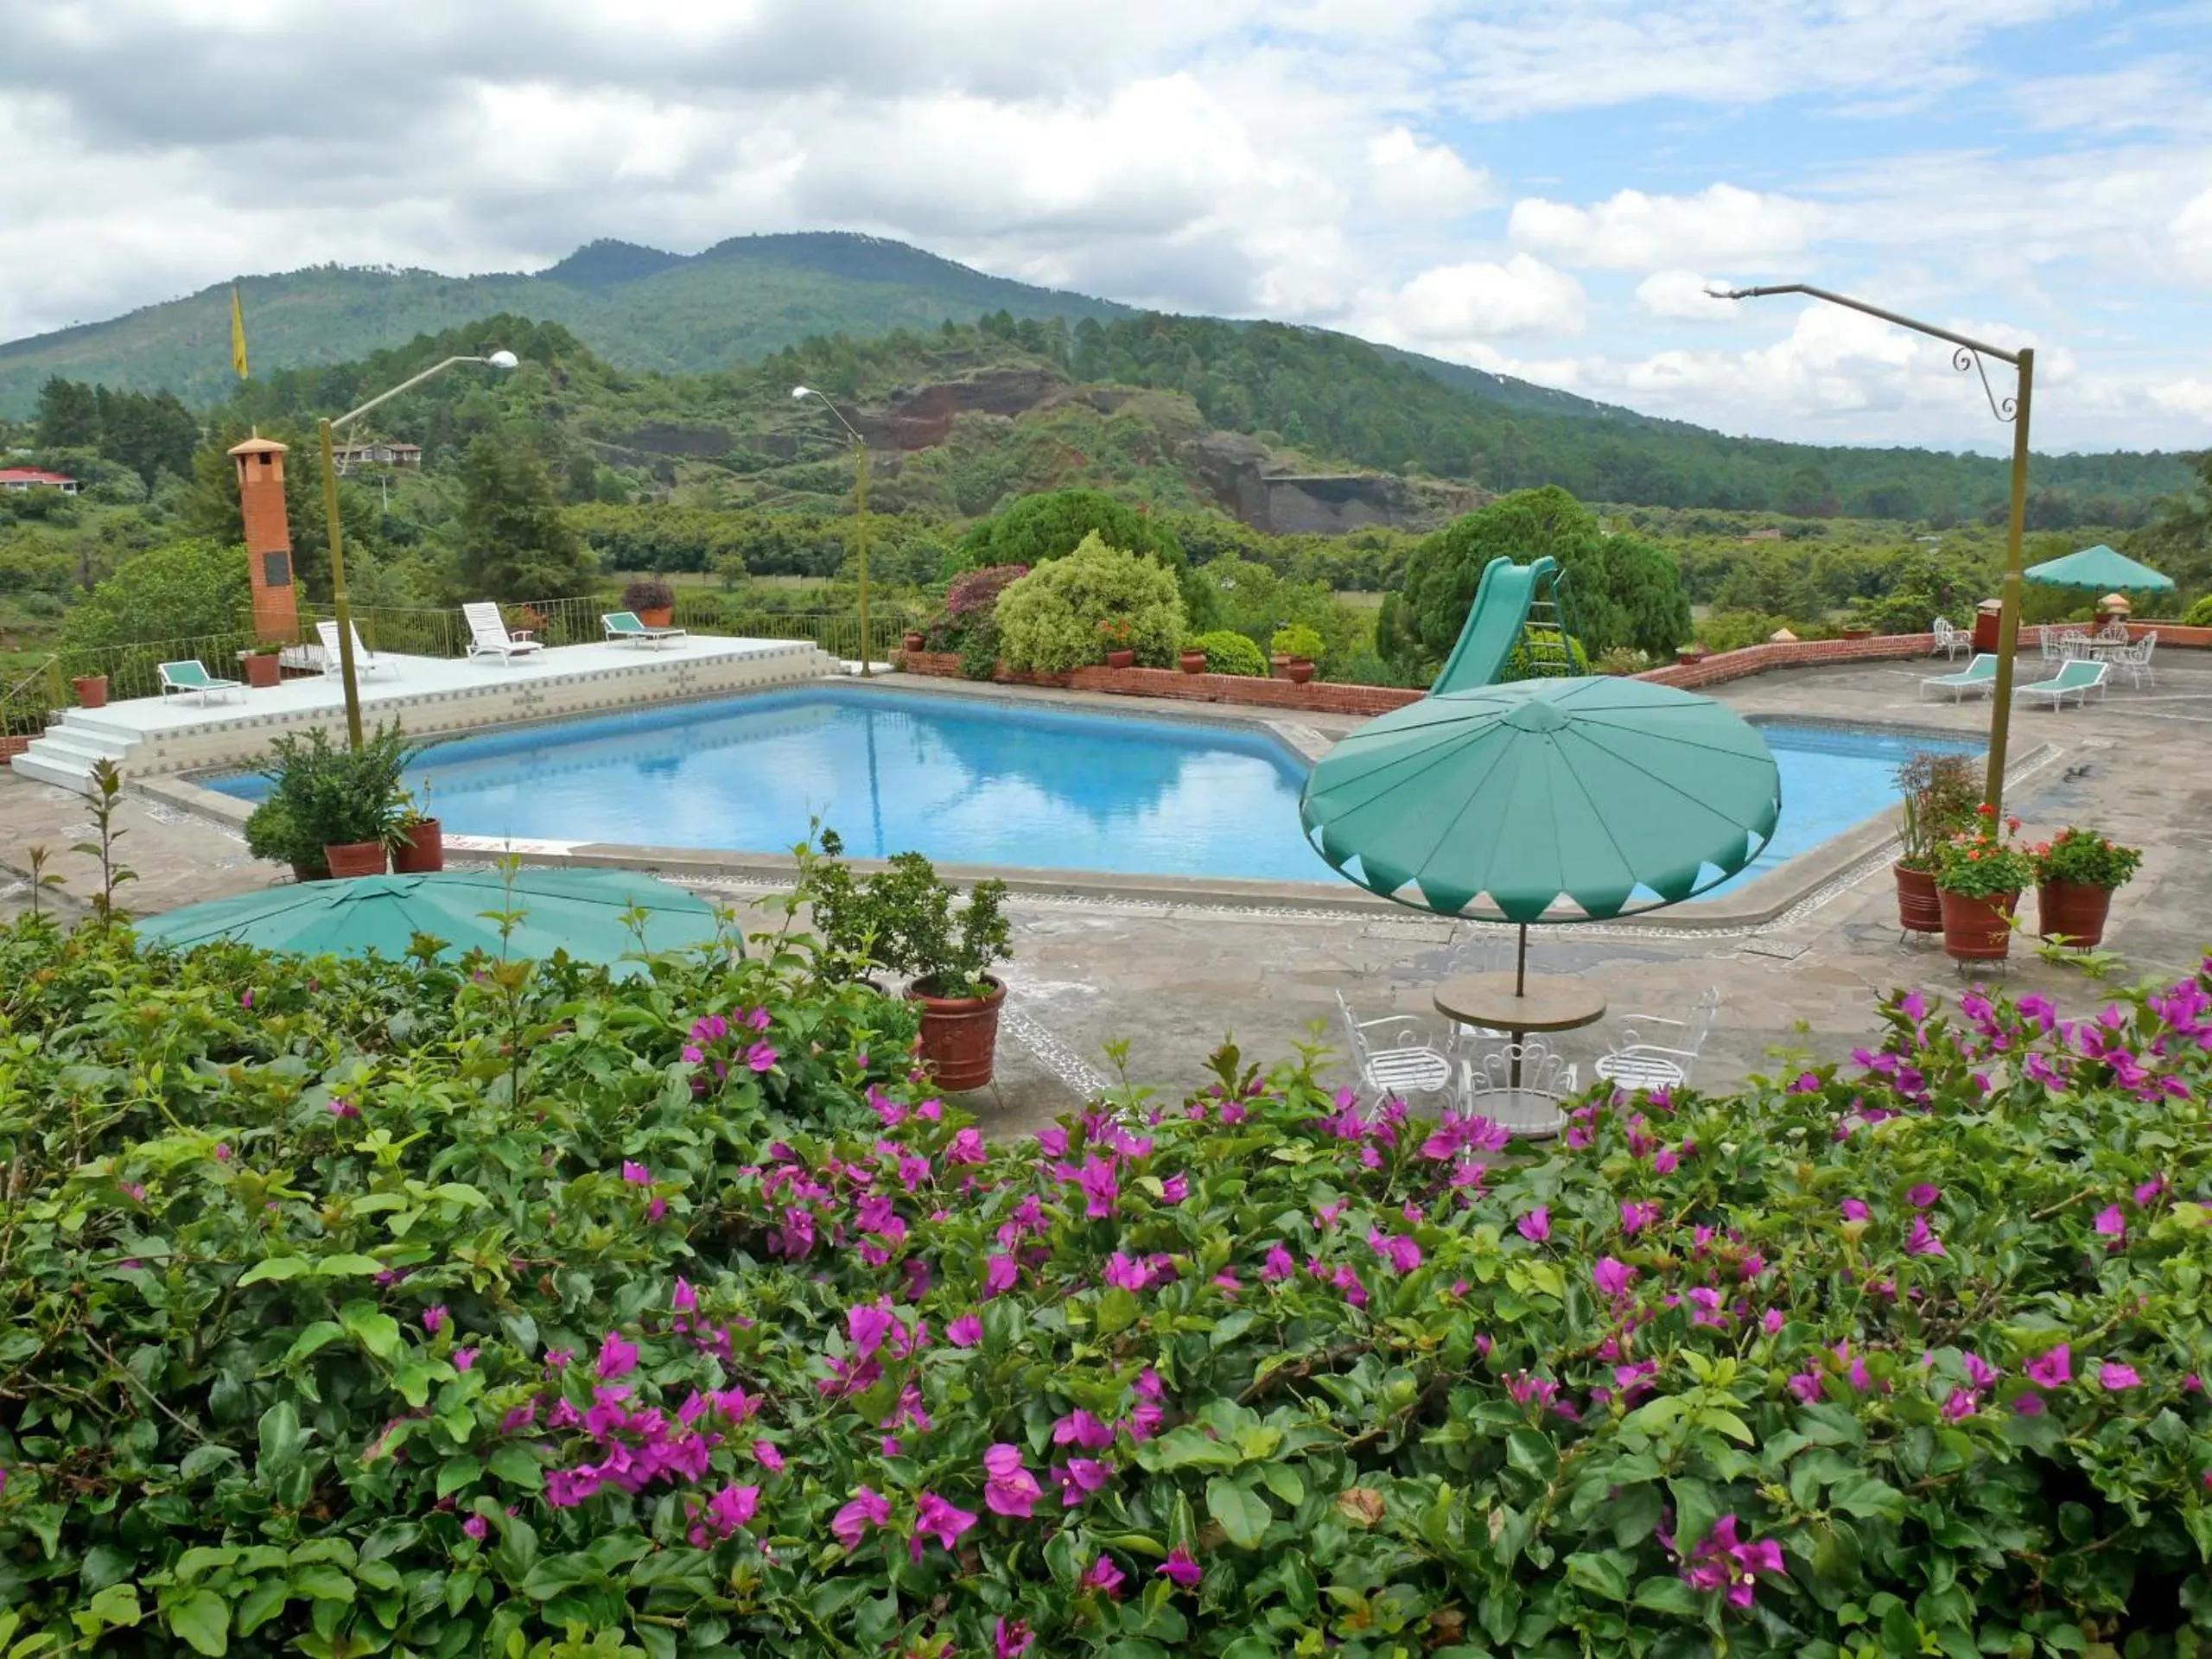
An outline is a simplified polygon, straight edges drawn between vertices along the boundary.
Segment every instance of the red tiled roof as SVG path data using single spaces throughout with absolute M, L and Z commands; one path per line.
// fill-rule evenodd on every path
M 56 485 L 75 483 L 76 480 L 71 476 L 37 469 L 16 468 L 13 469 L 0 469 L 0 483 L 22 482 Z

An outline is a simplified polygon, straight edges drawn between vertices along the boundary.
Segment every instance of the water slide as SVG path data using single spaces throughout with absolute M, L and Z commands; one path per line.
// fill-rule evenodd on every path
M 1540 579 L 1550 580 L 1558 569 L 1556 560 L 1546 555 L 1524 566 L 1502 555 L 1485 566 L 1473 603 L 1455 646 L 1431 688 L 1432 695 L 1471 690 L 1496 683 L 1515 646 L 1520 643 Z

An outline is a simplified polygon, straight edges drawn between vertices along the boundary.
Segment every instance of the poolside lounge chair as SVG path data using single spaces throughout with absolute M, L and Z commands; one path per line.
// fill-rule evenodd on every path
M 497 655 L 505 663 L 517 656 L 533 655 L 543 649 L 543 642 L 531 639 L 510 636 L 494 601 L 466 603 L 461 607 L 472 636 L 467 655 L 471 659 L 480 655 Z
M 340 639 L 335 620 L 320 620 L 315 625 L 321 645 L 323 671 L 327 677 L 339 675 L 341 668 Z M 353 629 L 352 642 L 356 673 L 372 673 L 381 670 L 392 670 L 393 666 L 388 658 L 381 662 L 363 643 L 357 629 Z
M 2069 696 L 2085 704 L 2089 692 L 2094 689 L 2101 698 L 2108 672 L 2107 664 L 2077 658 L 2063 664 L 2058 675 L 2044 681 L 2015 687 L 2017 695 L 2050 697 L 2054 709 L 2061 708 Z
M 1921 683 L 1923 688 L 1936 687 L 1948 690 L 1955 701 L 1969 694 L 1978 695 L 1990 691 L 1993 687 L 1998 659 L 1994 653 L 1977 653 L 1964 671 L 1947 675 L 1924 677 Z
M 1972 638 L 1970 631 L 1959 629 L 1946 618 L 1937 615 L 1932 623 L 1933 652 L 1943 653 L 1949 659 L 1955 659 L 1958 651 L 1971 648 Z
M 196 658 L 157 664 L 163 697 L 171 694 L 198 695 L 203 705 L 217 694 L 227 695 L 243 689 L 240 682 L 212 676 Z
M 663 642 L 686 638 L 686 630 L 677 627 L 649 627 L 632 611 L 601 614 L 607 640 L 649 645 L 657 648 Z

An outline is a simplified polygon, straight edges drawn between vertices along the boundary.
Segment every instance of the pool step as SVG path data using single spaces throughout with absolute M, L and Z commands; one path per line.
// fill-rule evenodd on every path
M 87 794 L 92 792 L 92 767 L 104 760 L 124 763 L 138 744 L 141 735 L 78 709 L 70 709 L 9 763 L 16 774 Z

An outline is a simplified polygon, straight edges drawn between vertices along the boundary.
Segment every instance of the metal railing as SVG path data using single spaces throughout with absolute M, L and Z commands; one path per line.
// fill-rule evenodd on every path
M 56 714 L 79 702 L 75 682 L 105 678 L 107 702 L 157 696 L 162 692 L 159 664 L 196 659 L 212 677 L 243 682 L 242 654 L 265 642 L 253 628 L 246 627 L 217 633 L 104 646 L 69 648 L 55 652 L 22 679 L 0 692 L 0 736 L 38 736 Z M 311 622 L 296 639 L 273 643 L 293 645 L 315 640 Z

